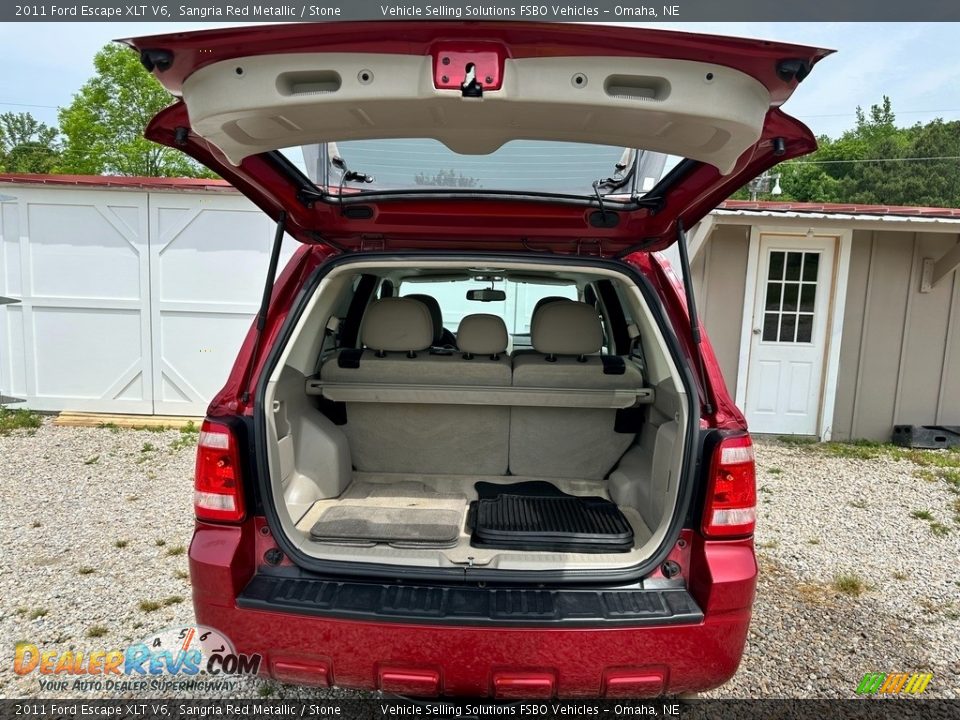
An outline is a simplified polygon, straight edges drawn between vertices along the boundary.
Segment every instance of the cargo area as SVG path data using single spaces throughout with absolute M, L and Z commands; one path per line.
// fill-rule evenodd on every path
M 275 528 L 304 559 L 432 569 L 479 568 L 490 570 L 575 572 L 636 567 L 662 546 L 678 506 L 688 430 L 689 399 L 663 333 L 637 285 L 615 270 L 509 262 L 488 265 L 479 268 L 440 261 L 397 263 L 351 262 L 335 269 L 313 290 L 265 387 L 263 406 Z

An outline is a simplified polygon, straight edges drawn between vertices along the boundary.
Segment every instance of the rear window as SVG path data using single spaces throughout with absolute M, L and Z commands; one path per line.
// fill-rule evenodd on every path
M 613 201 L 643 196 L 681 159 L 672 156 L 605 145 L 551 141 L 513 140 L 487 155 L 458 154 L 433 138 L 356 140 L 286 149 L 283 154 L 302 169 L 319 187 L 338 195 L 344 167 L 365 177 L 360 181 L 348 179 L 343 183 L 344 194 L 408 191 L 499 192 L 572 196 L 594 196 L 594 182 L 600 182 L 599 192 Z
M 467 315 L 479 313 L 493 314 L 503 319 L 515 346 L 529 346 L 530 322 L 536 303 L 543 298 L 554 296 L 574 300 L 578 299 L 577 287 L 573 284 L 565 285 L 522 283 L 508 280 L 493 283 L 494 288 L 505 292 L 506 300 L 486 302 L 466 300 L 467 290 L 490 288 L 492 283 L 475 280 L 465 281 L 425 282 L 404 282 L 400 288 L 400 295 L 427 294 L 437 299 L 441 307 L 444 327 L 455 333 L 460 321 Z

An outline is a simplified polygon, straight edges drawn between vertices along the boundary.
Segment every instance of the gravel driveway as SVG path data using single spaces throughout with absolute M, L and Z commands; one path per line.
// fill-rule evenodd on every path
M 762 571 L 748 647 L 739 674 L 710 697 L 850 697 L 864 672 L 923 671 L 935 673 L 926 695 L 960 698 L 960 484 L 919 454 L 923 467 L 885 452 L 766 442 L 757 442 L 759 500 L 758 549 Z M 192 622 L 186 554 L 192 527 L 191 491 L 194 435 L 181 432 L 58 427 L 47 421 L 33 434 L 20 430 L 0 439 L 0 545 L 0 635 L 7 654 L 0 664 L 0 697 L 56 696 L 40 689 L 35 675 L 19 677 L 12 672 L 12 650 L 18 641 L 73 650 L 120 647 L 165 627 Z M 340 693 L 287 687 L 250 679 L 242 690 L 250 696 L 297 697 Z

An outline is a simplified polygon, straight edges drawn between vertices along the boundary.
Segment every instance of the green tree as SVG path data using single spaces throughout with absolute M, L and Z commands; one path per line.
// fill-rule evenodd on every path
M 25 173 L 51 173 L 55 168 L 59 158 L 59 152 L 57 144 L 57 130 L 36 119 L 29 113 L 17 113 L 7 112 L 0 114 L 0 169 L 6 172 Z
M 60 128 L 65 138 L 61 166 L 61 172 L 81 174 L 108 174 L 154 176 L 212 176 L 209 172 L 178 151 L 154 143 L 145 139 L 142 134 L 151 118 L 172 101 L 171 96 L 141 65 L 136 55 L 127 48 L 112 44 L 104 47 L 94 57 L 95 75 L 83 85 L 69 106 L 59 111 Z
M 925 125 L 898 127 L 890 99 L 885 97 L 866 112 L 858 107 L 855 126 L 834 140 L 825 136 L 818 138 L 819 149 L 809 156 L 786 162 L 773 171 L 781 173 L 782 199 L 798 201 L 960 207 L 960 160 L 936 158 L 960 157 L 960 122 L 935 120 Z

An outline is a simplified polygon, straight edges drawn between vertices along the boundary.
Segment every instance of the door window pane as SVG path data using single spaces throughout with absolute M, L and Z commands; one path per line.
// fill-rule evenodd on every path
M 803 266 L 803 281 L 816 282 L 818 275 L 819 253 L 804 253 L 805 256 Z
M 787 252 L 786 272 L 785 277 L 788 280 L 800 280 L 802 260 L 804 253 L 798 252 Z
M 796 320 L 796 315 L 791 313 L 792 314 L 782 314 L 781 321 L 779 339 L 780 342 L 795 342 Z
M 800 305 L 800 310 L 803 312 L 813 312 L 815 304 L 816 290 L 816 285 L 812 284 L 804 283 L 801 288 Z
M 765 313 L 764 318 L 764 324 L 762 338 L 765 341 L 776 341 L 778 337 L 777 332 L 778 334 L 779 313 Z
M 784 297 L 782 310 L 786 311 L 796 311 L 797 309 L 799 290 L 799 283 L 785 283 L 784 288 Z
M 777 280 L 782 279 L 785 253 L 780 251 L 774 251 L 770 253 L 768 279 L 773 280 Z
M 765 309 L 769 311 L 779 311 L 781 308 L 781 293 L 782 283 L 774 282 L 769 282 L 767 288 L 767 293 Z
M 813 314 L 800 313 L 798 320 L 796 342 L 811 342 L 812 338 L 813 320 Z

